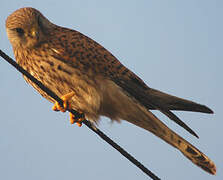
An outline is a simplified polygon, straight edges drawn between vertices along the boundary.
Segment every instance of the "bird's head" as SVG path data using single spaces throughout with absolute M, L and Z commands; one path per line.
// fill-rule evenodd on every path
M 44 42 L 49 34 L 50 30 L 54 25 L 47 19 L 37 10 L 33 8 L 28 7 L 26 8 L 22 8 L 17 10 L 7 17 L 6 22 L 6 28 L 8 37 L 14 49 L 19 48 L 32 48 L 39 45 Z

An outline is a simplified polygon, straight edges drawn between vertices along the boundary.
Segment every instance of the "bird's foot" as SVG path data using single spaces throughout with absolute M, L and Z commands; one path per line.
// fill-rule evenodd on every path
M 57 101 L 52 108 L 52 110 L 57 111 L 65 112 L 66 110 L 71 108 L 69 103 L 68 101 L 73 97 L 75 93 L 73 92 L 69 92 L 71 93 L 66 94 L 60 98 L 62 99 L 60 100 L 63 100 L 63 107 L 61 107 L 61 106 Z M 70 123 L 72 124 L 76 123 L 80 128 L 82 125 L 82 121 L 86 120 L 85 119 L 84 117 L 75 118 L 75 115 L 71 113 L 69 113 L 70 117 Z M 82 114 L 84 113 L 80 112 L 78 113 Z
M 52 110 L 57 111 L 65 112 L 66 110 L 70 108 L 70 106 L 68 102 L 74 95 L 75 94 L 73 91 L 69 93 L 64 95 L 64 96 L 61 97 L 61 98 L 63 101 L 63 107 L 61 107 L 61 106 L 57 101 L 52 108 Z
M 83 117 L 76 118 L 74 114 L 70 113 L 70 123 L 72 124 L 76 123 L 80 128 L 82 126 L 82 122 L 86 119 Z M 80 112 L 78 112 L 82 115 L 84 113 Z

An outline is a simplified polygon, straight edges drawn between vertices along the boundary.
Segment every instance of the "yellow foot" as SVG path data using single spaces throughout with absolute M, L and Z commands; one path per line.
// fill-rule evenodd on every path
M 70 117 L 70 123 L 72 124 L 76 123 L 80 128 L 82 126 L 82 122 L 86 119 L 84 117 L 76 119 L 75 120 L 75 116 L 71 113 L 69 113 Z M 78 113 L 83 114 L 81 112 Z
M 71 93 L 66 94 L 60 98 L 62 99 L 60 100 L 63 100 L 63 106 L 62 108 L 58 102 L 56 102 L 52 108 L 52 110 L 56 111 L 60 111 L 64 112 L 68 109 L 70 108 L 70 104 L 68 102 L 74 95 L 75 93 L 73 92 L 69 92 Z M 80 128 L 82 125 L 82 121 L 86 120 L 84 119 L 86 118 L 80 118 L 76 119 L 74 115 L 72 113 L 68 113 L 70 114 L 70 123 L 72 124 L 76 123 Z M 81 112 L 78 113 L 82 114 Z
M 63 101 L 63 106 L 62 108 L 58 102 L 56 102 L 52 108 L 54 111 L 60 111 L 64 112 L 69 108 L 70 108 L 68 101 L 73 97 L 75 93 L 73 91 L 69 93 L 64 95 L 64 96 L 61 97 L 61 98 Z

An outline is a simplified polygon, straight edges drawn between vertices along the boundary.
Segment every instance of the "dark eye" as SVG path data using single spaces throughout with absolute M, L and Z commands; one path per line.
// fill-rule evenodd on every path
M 15 28 L 15 30 L 21 37 L 24 33 L 24 30 L 21 28 Z

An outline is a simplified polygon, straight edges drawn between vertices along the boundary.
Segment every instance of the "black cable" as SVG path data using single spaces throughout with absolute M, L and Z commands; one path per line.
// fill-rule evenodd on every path
M 99 129 L 93 125 L 90 121 L 86 120 L 84 120 L 83 123 L 89 128 L 97 134 L 104 140 L 114 148 L 118 151 L 131 162 L 144 172 L 146 174 L 154 180 L 161 180 L 156 175 L 147 168 L 131 155 L 116 143 L 106 135 Z M 14 67 L 20 72 L 41 88 L 41 89 L 54 99 L 63 107 L 63 102 L 55 93 L 45 86 L 28 72 L 25 70 L 20 66 L 11 58 L 1 50 L 0 51 L 0 56 L 4 59 L 10 64 Z M 67 110 L 73 114 L 74 114 L 75 118 L 85 117 L 84 116 L 84 115 L 72 109 L 69 109 Z

